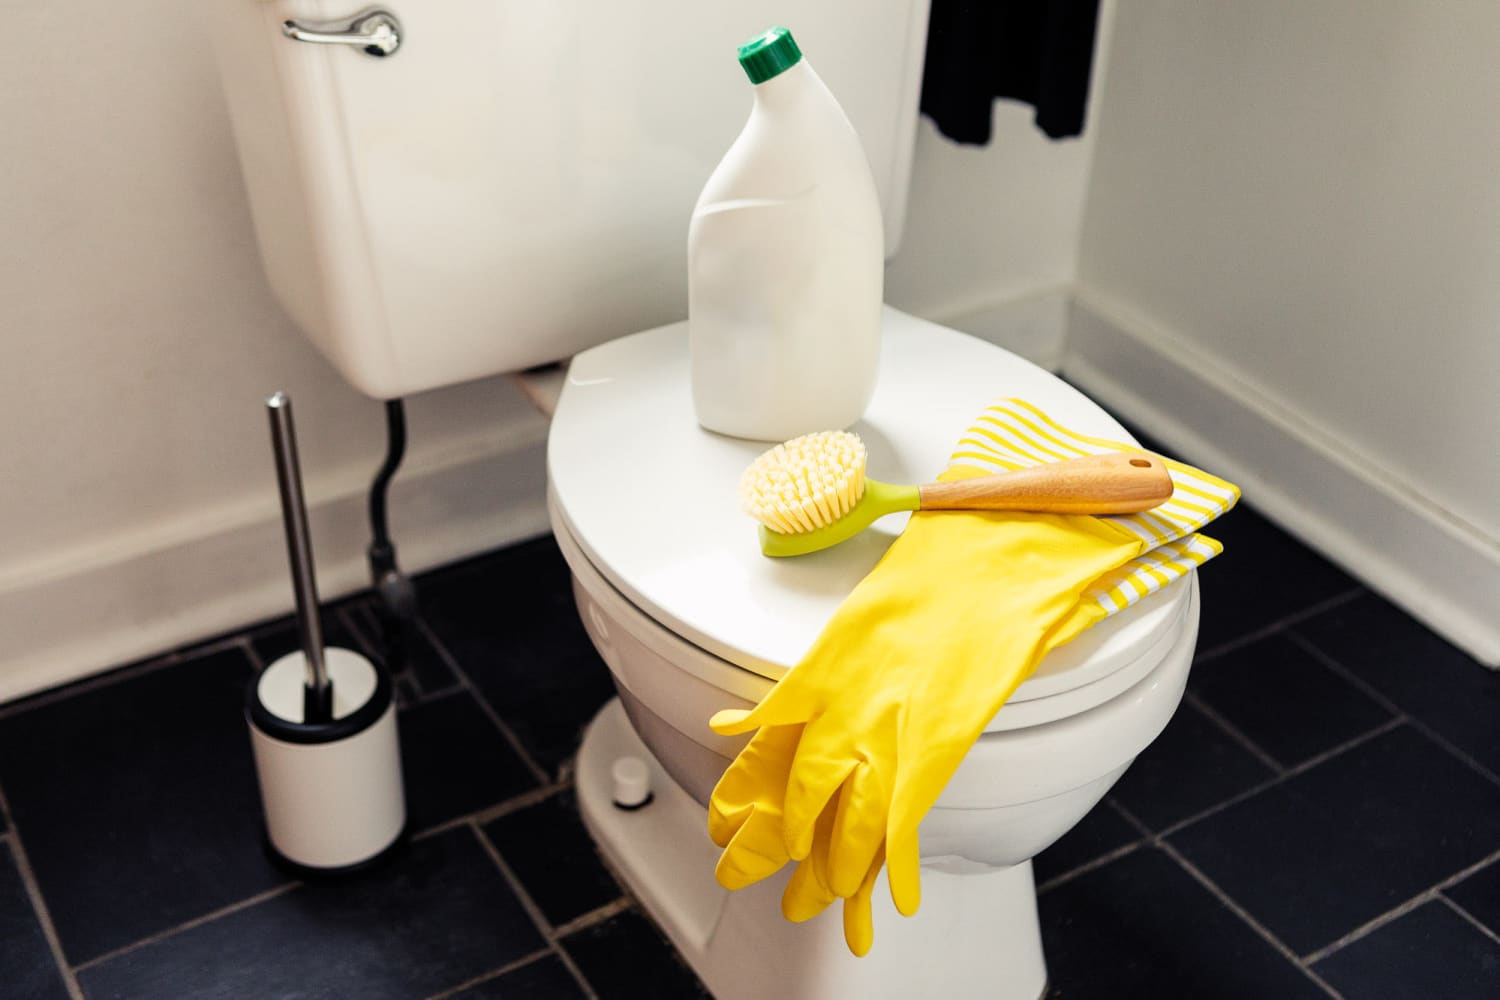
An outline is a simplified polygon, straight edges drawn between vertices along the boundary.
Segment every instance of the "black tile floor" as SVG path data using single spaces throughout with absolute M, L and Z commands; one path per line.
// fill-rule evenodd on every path
M 701 986 L 597 857 L 578 819 L 569 766 L 582 727 L 612 691 L 605 671 L 580 628 L 556 544 L 545 537 L 421 576 L 423 616 L 397 687 L 412 840 L 384 866 L 337 884 L 302 884 L 273 865 L 263 852 L 250 750 L 240 714 L 244 684 L 295 641 L 290 621 L 273 622 L 0 707 L 0 997 L 528 997 L 671 998 L 704 996 Z M 1054 998 L 1496 998 L 1500 989 L 1500 680 L 1245 506 L 1215 526 L 1227 553 L 1202 573 L 1204 623 L 1187 699 L 1166 731 L 1079 827 L 1036 860 L 1040 910 Z M 379 626 L 367 600 L 359 596 L 326 609 L 329 636 L 379 658 Z

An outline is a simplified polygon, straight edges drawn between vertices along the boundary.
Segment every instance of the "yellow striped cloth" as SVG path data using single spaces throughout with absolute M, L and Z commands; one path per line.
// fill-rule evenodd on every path
M 1176 486 L 1170 500 L 1148 512 L 1103 517 L 1152 544 L 1152 549 L 1093 582 L 1083 593 L 1084 604 L 1092 605 L 1072 632 L 1131 605 L 1184 576 L 1222 551 L 1222 544 L 1196 531 L 1234 506 L 1241 494 L 1235 485 L 1186 464 L 1161 456 Z M 1022 399 L 1002 399 L 986 409 L 963 435 L 940 480 L 987 475 L 1093 454 L 1143 450 L 1128 444 L 1086 435 L 1063 427 L 1038 408 Z

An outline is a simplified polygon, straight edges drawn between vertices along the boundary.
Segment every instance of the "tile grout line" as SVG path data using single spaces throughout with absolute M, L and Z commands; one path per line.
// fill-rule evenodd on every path
M 559 781 L 537 788 L 519 793 L 503 801 L 479 810 L 470 815 L 473 821 L 479 824 L 485 824 L 547 800 L 571 788 L 571 781 Z
M 1144 846 L 1149 846 L 1150 837 L 1139 838 L 1053 877 L 1038 885 L 1035 890 L 1038 896 L 1134 852 Z
M 247 634 L 240 637 L 240 641 L 246 654 L 251 662 L 252 670 L 252 676 L 259 677 L 264 671 L 266 665 L 254 647 Z
M 1367 593 L 1367 588 L 1362 585 L 1356 585 L 1349 589 L 1314 603 L 1265 625 L 1201 651 L 1195 657 L 1195 663 L 1216 659 L 1261 640 L 1281 632 L 1287 631 L 1309 619 L 1350 602 Z
M 598 995 L 564 948 L 560 945 L 555 932 L 548 920 L 495 846 L 476 824 L 471 822 L 469 826 L 472 833 L 501 874 L 541 935 L 585 993 L 587 1000 L 599 1000 Z
M 1466 765 L 1493 784 L 1500 786 L 1500 775 L 1490 769 L 1421 720 L 1407 714 L 1404 719 L 1412 728 L 1437 745 L 1451 756 Z
M 1121 804 L 1111 799 L 1110 804 L 1133 826 L 1147 834 L 1147 843 L 1161 850 L 1187 874 L 1205 888 L 1209 893 L 1304 974 L 1332 997 L 1342 1000 L 1341 995 L 1314 973 L 1278 938 L 1256 920 L 1219 886 L 1189 862 L 1176 848 L 1165 841 L 1166 832 L 1155 834 L 1137 817 Z
M 72 971 L 82 971 L 171 937 L 179 933 L 246 909 L 301 887 L 303 882 L 291 881 L 238 901 L 139 939 L 71 967 Z M 492 847 L 476 826 L 540 802 L 565 789 L 566 785 L 559 784 L 524 792 L 503 802 L 425 829 L 412 835 L 410 841 L 422 841 L 466 825 L 473 827 L 493 860 L 495 856 Z M 589 926 L 614 914 L 617 910 L 602 914 L 613 902 L 576 918 L 567 925 L 567 933 Z M 493 970 L 481 978 L 490 978 L 525 961 L 518 960 L 502 970 Z M 0 839 L 14 838 L 14 823 Z M 550 943 L 555 933 L 543 922 L 547 929 L 544 933 Z M 625 904 L 618 909 L 629 908 L 629 897 L 621 897 Z M 530 956 L 535 957 L 547 953 L 551 949 L 544 949 Z M 509 877 L 514 886 L 519 884 L 512 873 Z M 0 798 L 0 811 L 5 807 Z
M 1111 796 L 1107 800 L 1110 806 L 1130 825 L 1143 835 L 1145 844 L 1149 845 L 1159 839 L 1158 835 L 1133 813 Z
M 1329 996 L 1338 1000 L 1343 1000 L 1342 994 L 1328 983 L 1310 967 L 1311 963 L 1306 962 L 1213 881 L 1190 862 L 1171 845 L 1162 840 L 1155 844 L 1182 869 L 1273 948 Z
M 393 683 L 398 675 L 392 671 L 382 642 L 377 642 L 377 637 L 368 628 L 381 626 L 378 612 L 367 601 L 363 610 L 371 621 L 361 624 L 363 616 L 357 615 L 352 605 L 348 604 L 338 609 L 338 614 L 345 627 L 362 647 L 361 653 L 366 655 L 374 662 L 378 659 Z M 414 672 L 410 670 L 409 666 L 403 673 L 418 696 L 407 707 L 413 707 L 437 700 L 442 696 L 463 690 L 462 685 L 455 683 L 437 691 L 429 692 L 425 690 Z
M 558 940 L 603 922 L 633 907 L 634 899 L 622 893 L 620 897 L 572 919 L 556 928 L 555 933 Z
M 1183 699 L 1191 706 L 1196 709 L 1244 749 L 1279 776 L 1285 774 L 1288 768 L 1256 743 L 1248 736 L 1222 716 L 1219 712 L 1201 700 L 1196 693 L 1188 690 Z
M 80 1000 L 84 997 L 76 973 L 114 957 L 209 920 L 295 887 L 298 883 L 286 885 L 149 936 L 74 966 L 69 963 L 31 865 L 6 797 L 0 788 L 0 814 L 5 817 L 8 829 L 1 839 L 8 839 L 17 869 L 70 997 Z M 260 662 L 248 640 L 248 633 L 239 633 L 199 646 L 172 650 L 160 656 L 98 676 L 74 682 L 19 705 L 0 706 L 0 720 L 67 700 L 75 696 L 112 687 L 205 656 L 213 655 L 238 647 L 246 656 L 254 673 Z
M 1446 900 L 1442 893 L 1475 873 L 1500 859 L 1499 849 L 1447 877 L 1394 907 L 1351 930 L 1336 940 L 1308 954 L 1303 960 L 1310 964 L 1319 961 L 1401 917 L 1427 902 L 1441 898 Z
M 478 689 L 469 676 L 460 666 L 455 658 L 422 619 L 416 619 L 415 625 L 423 634 L 445 664 L 459 680 L 461 688 L 468 691 L 488 718 L 511 746 L 524 765 L 541 785 L 552 784 L 551 778 L 536 762 L 515 733 Z
M 83 971 L 195 928 L 278 897 L 301 887 L 303 883 L 292 881 L 276 886 L 168 928 L 157 932 L 82 962 L 72 968 L 76 971 Z
M 1373 740 L 1409 722 L 1408 718 L 1403 715 L 1398 715 L 1317 754 L 1287 769 L 1286 777 L 1294 777 L 1306 772 L 1360 745 Z
M 1406 719 L 1398 717 L 1390 719 L 1379 725 L 1316 755 L 1258 784 L 1243 790 L 1216 804 L 1163 827 L 1159 834 L 1142 825 L 1141 829 L 1151 836 L 1167 837 L 1176 834 L 1187 827 L 1292 779 L 1359 745 L 1379 737 L 1405 723 Z M 1121 812 L 1129 815 L 1121 804 L 1114 803 Z
M 242 647 L 259 671 L 262 665 L 248 638 L 258 627 L 217 638 L 206 643 L 181 647 L 126 665 L 108 668 L 101 672 L 65 683 L 59 686 L 0 705 L 0 719 L 5 719 L 81 695 L 130 681 L 205 656 L 215 655 L 236 647 Z
M 1110 799 L 1110 804 L 1130 824 L 1147 835 L 1146 842 L 1162 851 L 1184 871 L 1280 954 L 1329 995 L 1337 1000 L 1342 1000 L 1342 995 L 1318 976 L 1286 945 L 1252 916 L 1220 887 L 1187 860 L 1176 848 L 1165 841 L 1165 834 L 1153 834 L 1143 822 L 1120 803 Z
M 491 981 L 501 976 L 534 963 L 553 954 L 551 947 L 545 947 L 518 958 L 500 967 L 488 971 L 454 986 L 428 996 L 423 1000 L 446 1000 L 462 991 Z
M 566 782 L 558 782 L 543 787 L 525 791 L 499 802 L 465 814 L 459 815 L 412 833 L 410 838 L 413 842 L 430 838 L 468 824 L 484 825 L 547 800 L 571 786 Z
M 1302 961 L 1311 966 L 1402 917 L 1424 904 L 1436 898 L 1437 893 L 1435 889 L 1429 888 L 1358 926 L 1331 942 L 1304 955 Z
M 1407 716 L 1405 710 L 1344 665 L 1341 661 L 1327 653 L 1293 627 L 1287 631 L 1287 638 L 1319 663 L 1389 712 L 1402 717 Z
M 149 658 L 144 661 L 107 671 L 101 674 L 66 683 L 62 685 L 0 706 L 0 719 L 6 719 L 67 700 L 75 696 L 88 693 L 141 677 L 180 663 L 182 659 L 176 651 L 154 658 Z
M 1500 776 L 1422 721 L 1412 716 L 1401 707 L 1365 681 L 1336 658 L 1328 654 L 1310 640 L 1293 629 L 1288 631 L 1288 637 L 1296 644 L 1337 675 L 1383 707 L 1409 722 L 1413 728 L 1492 782 L 1500 786 Z
M 1465 908 L 1450 897 L 1446 895 L 1444 891 L 1439 891 L 1435 898 L 1445 904 L 1459 916 L 1471 924 L 1483 934 L 1500 945 L 1500 933 L 1489 927 L 1471 913 Z
M 12 858 L 52 957 L 55 966 L 71 999 L 83 1000 L 84 996 L 74 971 L 69 967 L 61 942 L 30 863 L 3 790 L 0 788 L 0 815 L 4 815 L 8 825 L 7 837 Z
M 430 692 L 421 692 L 417 700 L 411 703 L 413 707 L 430 703 L 452 695 L 467 691 L 461 683 L 455 683 Z
M 340 607 L 334 612 L 343 625 L 346 631 L 350 632 L 357 644 L 363 647 L 357 651 L 374 661 L 377 648 L 371 637 L 360 625 L 358 620 L 348 607 Z M 384 666 L 389 673 L 389 664 L 385 662 Z

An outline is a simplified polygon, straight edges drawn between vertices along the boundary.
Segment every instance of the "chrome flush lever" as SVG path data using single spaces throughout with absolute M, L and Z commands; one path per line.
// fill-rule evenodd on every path
M 343 21 L 311 23 L 286 20 L 281 28 L 286 37 L 302 42 L 356 46 L 367 55 L 382 57 L 394 54 L 400 46 L 402 39 L 401 24 L 391 12 L 377 8 L 368 8 Z

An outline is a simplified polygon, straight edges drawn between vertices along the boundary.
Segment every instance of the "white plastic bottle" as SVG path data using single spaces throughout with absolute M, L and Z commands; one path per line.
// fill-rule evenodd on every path
M 883 285 L 883 231 L 877 191 L 863 147 L 838 102 L 804 58 L 788 30 L 778 26 L 740 46 L 739 59 L 754 86 L 754 105 L 748 122 L 706 184 L 693 213 L 689 231 L 689 307 L 693 397 L 698 420 L 706 429 L 742 438 L 779 441 L 814 431 L 846 428 L 861 417 L 873 391 L 878 366 Z

